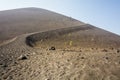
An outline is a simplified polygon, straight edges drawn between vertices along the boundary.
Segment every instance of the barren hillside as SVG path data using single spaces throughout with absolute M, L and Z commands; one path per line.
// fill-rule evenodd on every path
M 23 9 L 18 9 L 3 11 L 0 12 L 0 73 L 0 80 L 120 80 L 120 36 L 102 29 L 96 27 L 92 25 L 81 22 L 70 17 L 65 16 L 57 13 L 42 9 L 36 8 L 21 8 Z

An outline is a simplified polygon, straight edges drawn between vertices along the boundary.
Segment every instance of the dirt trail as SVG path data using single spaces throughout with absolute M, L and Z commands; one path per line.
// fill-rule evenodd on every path
M 44 32 L 39 32 L 32 34 L 27 37 L 26 38 L 26 42 L 29 46 L 33 46 L 36 42 L 43 40 L 57 38 L 63 35 L 76 32 L 80 31 L 91 30 L 89 29 L 94 29 L 94 26 L 88 24 L 84 24 L 84 25 L 77 26 L 66 28 L 64 28 L 53 30 L 48 31 Z
M 2 46 L 10 43 L 16 40 L 17 38 L 16 36 L 15 38 L 8 40 L 5 41 L 0 44 L 0 46 Z
M 0 59 L 1 57 L 0 63 L 3 63 L 4 60 L 6 64 L 14 60 L 11 59 L 15 59 L 22 54 L 26 54 L 26 55 L 31 53 L 33 49 L 34 48 L 29 47 L 29 45 L 26 45 L 32 40 L 28 40 L 29 36 L 31 39 L 31 37 L 35 37 L 33 38 L 39 41 L 41 38 L 47 37 L 43 35 L 49 34 L 50 36 L 49 37 L 53 36 L 50 34 L 55 33 L 60 33 L 62 32 L 60 31 L 65 32 L 61 34 L 63 34 L 72 32 L 77 30 L 78 28 L 79 30 L 83 29 L 81 30 L 86 29 L 90 27 L 85 27 L 85 25 L 81 26 L 83 25 L 76 27 L 66 28 L 54 30 L 44 32 L 40 31 L 42 32 L 37 32 L 25 34 L 19 36 L 8 41 L 0 46 Z M 56 36 L 55 34 L 54 37 Z

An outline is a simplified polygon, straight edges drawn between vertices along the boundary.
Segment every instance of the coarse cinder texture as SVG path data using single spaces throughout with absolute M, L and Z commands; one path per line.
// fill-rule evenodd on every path
M 92 25 L 81 22 L 70 17 L 65 16 L 57 13 L 42 9 L 38 8 L 21 8 L 23 9 L 18 9 L 3 11 L 0 12 L 0 80 L 120 80 L 120 36 L 107 31 L 96 27 Z

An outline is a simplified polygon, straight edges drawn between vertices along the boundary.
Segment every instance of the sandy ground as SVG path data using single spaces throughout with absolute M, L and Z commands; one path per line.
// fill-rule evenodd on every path
M 102 33 L 101 32 L 101 39 L 98 39 L 98 34 L 95 35 L 94 38 L 97 42 L 91 41 L 93 35 L 91 34 L 98 32 L 99 30 L 94 32 L 90 29 L 88 33 L 89 33 L 89 35 L 84 31 L 85 30 L 72 33 L 67 33 L 62 35 L 58 35 L 59 30 L 55 30 L 55 32 L 51 31 L 52 32 L 46 32 L 43 34 L 36 33 L 34 34 L 38 34 L 37 36 L 33 36 L 32 40 L 34 39 L 38 39 L 38 41 L 34 43 L 33 42 L 34 46 L 32 47 L 26 44 L 26 37 L 30 36 L 34 33 L 28 34 L 25 34 L 21 35 L 17 38 L 11 42 L 0 47 L 0 73 L 0 80 L 120 80 L 120 51 L 119 44 L 115 45 L 113 44 L 119 43 L 119 37 L 117 36 L 111 36 L 111 37 L 107 34 L 109 34 L 107 31 L 106 36 L 102 36 L 102 34 L 106 33 Z M 64 32 L 73 30 L 74 32 L 74 29 L 69 28 L 66 30 L 61 30 Z M 57 36 L 56 37 L 52 37 L 53 33 L 57 34 Z M 111 45 L 111 43 L 113 47 L 106 47 L 110 45 Z M 108 37 L 110 37 L 108 40 L 104 40 Z M 49 33 L 51 33 L 49 37 L 47 34 Z M 112 40 L 114 37 L 117 40 Z M 41 42 L 41 36 L 43 40 Z M 100 44 L 102 44 L 101 46 L 100 48 Z M 46 39 L 46 34 L 47 36 L 47 38 Z M 106 42 L 109 41 L 109 43 Z
M 8 67 L 2 67 L 7 69 L 7 72 L 2 72 L 2 75 L 1 80 L 120 80 L 120 53 L 118 50 L 114 49 L 105 49 L 107 50 L 101 49 L 94 49 L 86 48 L 78 50 L 77 51 L 68 49 L 64 50 L 60 49 L 52 50 L 47 50 L 36 47 L 34 52 L 29 55 L 27 55 L 27 59 L 23 60 L 17 60 Z
M 97 32 L 100 30 L 93 32 L 96 29 L 90 29 L 88 33 L 90 34 L 88 36 L 84 30 L 72 33 L 68 33 L 60 35 L 56 32 L 59 32 L 59 30 L 45 32 L 44 34 L 34 33 L 39 35 L 33 36 L 32 41 L 34 39 L 38 40 L 37 42 L 33 43 L 35 45 L 32 47 L 26 44 L 26 37 L 30 36 L 33 34 L 25 34 L 18 36 L 18 38 L 7 44 L 0 46 L 0 74 L 0 80 L 120 80 L 120 49 L 118 44 L 115 43 L 119 43 L 119 36 L 109 36 L 108 32 L 103 31 L 104 33 L 101 32 L 101 35 L 97 34 L 94 37 L 94 38 L 96 42 L 95 44 L 93 40 L 91 43 L 91 40 L 93 35 L 92 34 Z M 68 32 L 72 30 L 74 31 L 74 29 L 73 28 L 69 28 L 66 30 L 62 29 L 63 32 Z M 56 37 L 52 37 L 53 33 L 57 34 L 57 36 Z M 97 39 L 98 35 L 101 36 L 101 39 Z M 106 47 L 110 45 L 114 46 L 112 47 Z M 102 35 L 106 33 L 106 36 L 102 36 Z M 111 37 L 107 39 L 109 40 L 104 40 L 108 37 Z M 66 40 L 69 43 L 65 44 Z M 42 41 L 41 43 L 41 36 L 43 40 Z M 49 36 L 47 34 L 50 33 Z M 111 39 L 115 38 L 115 40 Z M 102 44 L 101 46 L 100 48 L 100 44 Z M 47 39 L 46 36 L 46 34 L 47 35 Z M 109 43 L 106 42 L 108 41 Z M 76 44 L 78 45 L 73 45 Z

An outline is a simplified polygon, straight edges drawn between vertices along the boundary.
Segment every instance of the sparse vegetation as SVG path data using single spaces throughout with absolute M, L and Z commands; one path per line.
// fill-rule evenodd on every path
M 69 44 L 71 47 L 73 45 L 73 41 L 70 41 Z

